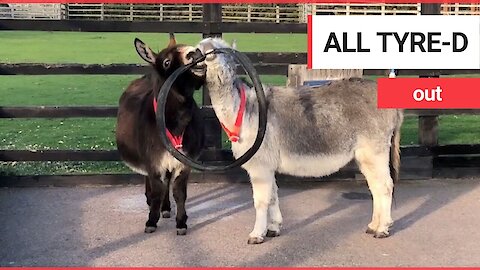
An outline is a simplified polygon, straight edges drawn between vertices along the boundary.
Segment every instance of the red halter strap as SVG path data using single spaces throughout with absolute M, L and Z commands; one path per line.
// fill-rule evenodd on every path
M 236 119 L 234 126 L 232 130 L 229 130 L 222 122 L 221 125 L 228 137 L 231 142 L 238 142 L 240 133 L 240 130 L 243 122 L 243 118 L 245 110 L 246 104 L 246 96 L 244 86 L 242 83 L 239 89 L 240 91 L 240 104 Z
M 166 132 L 167 136 L 176 149 L 180 149 L 184 146 L 182 145 L 183 139 L 183 132 L 181 135 L 177 136 L 173 135 L 167 127 Z M 157 111 L 157 101 L 154 97 L 153 102 L 153 104 L 155 115 Z

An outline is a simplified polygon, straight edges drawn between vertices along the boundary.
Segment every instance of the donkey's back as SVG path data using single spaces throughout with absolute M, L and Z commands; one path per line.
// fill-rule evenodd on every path
M 330 174 L 341 168 L 353 158 L 357 149 L 365 144 L 369 144 L 376 148 L 388 148 L 395 128 L 401 124 L 401 111 L 390 109 L 381 110 L 377 109 L 376 82 L 357 78 L 335 81 L 321 87 L 311 87 L 272 89 L 269 95 L 269 119 L 272 123 L 269 134 L 279 147 L 278 171 L 301 176 L 321 176 Z

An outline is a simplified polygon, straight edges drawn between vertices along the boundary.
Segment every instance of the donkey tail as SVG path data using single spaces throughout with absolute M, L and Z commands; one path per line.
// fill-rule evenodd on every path
M 390 174 L 393 181 L 395 183 L 399 180 L 400 166 L 400 131 L 403 120 L 403 111 L 398 110 L 397 115 L 397 122 L 391 138 L 390 157 L 389 168 L 390 166 Z

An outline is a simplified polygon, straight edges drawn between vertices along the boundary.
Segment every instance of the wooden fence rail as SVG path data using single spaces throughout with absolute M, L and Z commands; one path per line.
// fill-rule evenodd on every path
M 111 74 L 109 75 L 131 74 L 146 74 L 149 70 L 147 66 L 132 64 L 117 64 L 103 65 L 95 64 L 91 65 L 75 64 L 55 64 L 51 65 L 47 64 L 0 64 L 0 75 L 71 75 L 75 74 L 90 75 L 104 75 Z M 262 75 L 285 75 L 288 71 L 288 64 L 280 64 L 256 63 L 254 66 L 258 73 Z M 243 69 L 239 69 L 238 74 L 244 74 Z M 385 69 L 382 74 L 385 74 Z
M 120 161 L 120 157 L 117 150 L 0 150 L 0 161 Z M 473 155 L 480 154 L 480 145 L 476 144 L 472 145 L 456 144 L 454 145 L 447 145 L 427 147 L 428 146 L 403 146 L 401 149 L 402 157 L 415 157 L 438 156 L 469 155 Z M 205 161 L 219 161 L 219 159 L 212 159 L 213 156 L 218 155 L 222 157 L 221 161 L 231 161 L 233 158 L 230 150 L 224 149 L 217 151 L 205 149 L 200 160 Z M 480 163 L 473 164 L 468 162 L 460 166 L 465 166 L 480 165 Z
M 97 118 L 116 117 L 117 111 L 117 106 L 30 106 L 24 107 L 4 106 L 0 106 L 0 118 L 72 118 L 76 117 L 87 118 Z M 411 116 L 426 116 L 449 115 L 480 115 L 480 109 L 411 109 L 405 110 L 405 114 Z M 212 108 L 208 107 L 202 107 L 201 110 L 204 117 L 214 117 L 215 115 Z
M 477 176 L 480 172 L 480 145 L 449 145 L 432 147 L 416 146 L 402 147 L 402 164 L 400 173 L 401 179 L 430 179 L 434 177 L 454 177 Z M 108 174 L 94 175 L 55 175 L 13 176 L 5 175 L 0 177 L 0 187 L 9 186 L 66 186 L 82 184 L 105 184 L 109 185 L 128 184 L 139 184 L 142 180 L 141 176 L 129 174 Z M 106 151 L 70 150 L 47 150 L 34 152 L 22 150 L 2 150 L 0 154 L 0 161 L 49 161 L 53 160 L 72 161 L 119 161 L 117 150 Z M 205 182 L 227 181 L 231 182 L 248 181 L 245 173 L 237 169 L 219 173 L 193 173 L 190 181 Z M 323 179 L 363 179 L 355 163 L 351 162 L 335 174 Z M 218 151 L 204 150 L 200 160 L 208 162 L 220 160 L 227 162 L 233 160 L 230 150 L 222 150 Z M 281 176 L 279 181 L 298 181 L 295 177 Z M 315 181 L 315 178 L 303 178 L 302 181 Z
M 149 70 L 148 66 L 140 64 L 55 64 L 33 63 L 0 63 L 0 75 L 72 75 L 76 74 L 89 75 L 144 74 Z M 286 76 L 288 73 L 288 66 L 291 64 L 306 64 L 307 60 L 306 53 L 302 53 L 298 52 L 294 53 L 283 52 L 279 53 L 275 52 L 264 52 L 260 53 L 245 53 L 254 64 L 254 66 L 260 75 L 281 75 Z M 434 76 L 455 75 L 480 74 L 480 69 L 470 69 L 428 70 L 407 69 L 398 71 L 398 76 Z M 389 70 L 381 69 L 370 69 L 363 72 L 363 76 L 384 76 L 388 75 Z M 243 70 L 239 68 L 238 73 L 243 74 Z
M 202 4 L 87 4 L 81 3 L 79 4 L 11 4 L 4 6 L 0 6 L 0 19 L 8 18 L 19 19 L 63 19 L 92 20 L 110 20 L 135 21 L 139 20 L 164 21 L 202 21 L 203 13 Z M 289 22 L 304 23 L 308 14 L 353 15 L 419 15 L 421 11 L 421 5 L 417 3 L 398 4 L 378 3 L 329 3 L 307 4 L 272 4 L 267 6 L 255 4 L 246 5 L 224 4 L 221 9 L 223 22 L 242 22 L 265 21 L 279 23 Z M 443 3 L 440 14 L 449 15 L 480 15 L 480 7 L 478 3 L 461 4 Z
M 307 31 L 307 24 L 289 23 L 275 24 L 272 28 L 272 23 L 254 22 L 187 22 L 183 21 L 177 22 L 153 21 L 99 21 L 77 20 L 25 20 L 3 19 L 0 22 L 0 30 L 23 30 L 50 31 L 65 31 L 88 32 L 143 32 L 166 33 L 174 31 L 176 33 L 286 33 L 298 33 L 305 34 Z

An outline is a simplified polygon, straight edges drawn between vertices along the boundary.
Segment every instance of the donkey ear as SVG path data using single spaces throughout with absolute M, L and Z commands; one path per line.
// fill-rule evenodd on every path
M 135 39 L 134 44 L 137 52 L 141 58 L 152 65 L 156 64 L 155 63 L 156 58 L 156 54 L 143 42 L 140 39 L 136 38 Z
M 170 33 L 169 35 L 170 37 L 168 47 L 171 48 L 169 47 L 174 47 L 176 45 L 176 41 L 175 37 L 173 33 Z
M 238 40 L 234 39 L 231 44 L 232 49 L 236 49 L 235 50 L 237 49 L 237 41 Z

